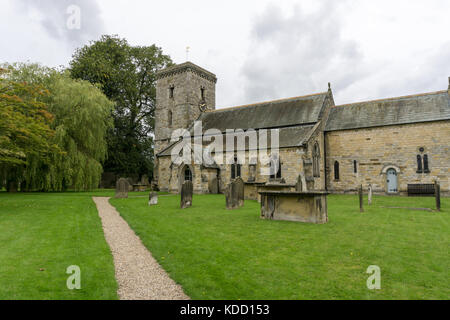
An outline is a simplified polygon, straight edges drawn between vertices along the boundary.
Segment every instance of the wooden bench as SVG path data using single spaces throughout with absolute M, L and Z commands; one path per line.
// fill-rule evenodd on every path
M 433 184 L 408 184 L 408 196 L 434 196 L 435 194 L 435 185 Z

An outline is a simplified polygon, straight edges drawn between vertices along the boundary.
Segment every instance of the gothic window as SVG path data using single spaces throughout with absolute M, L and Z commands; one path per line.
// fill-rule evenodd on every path
M 169 98 L 172 98 L 170 99 L 174 98 L 174 91 L 175 87 L 173 86 L 172 85 L 169 89 Z
M 358 171 L 357 165 L 357 161 L 355 159 L 353 162 L 354 170 L 355 175 Z
M 236 155 L 234 158 L 234 162 L 231 166 L 231 179 L 235 179 L 239 177 L 241 177 L 241 164 L 238 163 L 238 159 Z
M 335 180 L 339 180 L 340 179 L 339 166 L 339 162 L 337 161 L 335 161 L 334 166 L 334 174 Z
M 318 143 L 317 142 L 314 146 L 313 153 L 313 176 L 316 177 L 320 177 L 320 148 Z
M 173 116 L 172 111 L 169 110 L 168 113 L 168 125 L 171 126 L 172 126 Z
M 186 166 L 184 174 L 185 176 L 185 181 L 191 181 L 193 180 L 192 175 L 192 173 L 189 167 L 187 166 Z
M 423 157 L 423 161 L 424 173 L 430 173 L 429 164 L 428 157 L 429 156 L 425 154 Z
M 417 173 L 423 173 L 422 158 L 422 156 L 421 155 L 417 155 L 417 167 L 418 165 Z

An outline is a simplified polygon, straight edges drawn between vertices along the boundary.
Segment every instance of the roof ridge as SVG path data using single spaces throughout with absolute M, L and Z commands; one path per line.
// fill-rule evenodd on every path
M 213 113 L 222 111 L 226 111 L 235 109 L 249 107 L 253 106 L 264 105 L 274 103 L 279 103 L 287 101 L 316 96 L 327 94 L 329 92 L 319 92 L 321 93 L 316 93 L 307 95 L 299 96 L 288 98 L 278 99 L 266 101 L 255 103 L 237 106 L 229 107 L 206 111 L 205 113 Z
M 388 101 L 402 99 L 417 97 L 446 93 L 449 92 L 446 90 L 441 90 L 443 91 L 427 92 L 429 93 L 415 94 L 396 97 L 378 99 L 361 101 L 359 102 L 345 104 L 334 106 L 334 108 L 341 107 L 351 106 L 360 104 L 376 102 Z

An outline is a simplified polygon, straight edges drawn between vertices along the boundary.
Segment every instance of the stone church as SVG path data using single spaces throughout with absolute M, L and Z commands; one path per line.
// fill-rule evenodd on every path
M 215 110 L 215 87 L 217 79 L 214 74 L 190 62 L 186 62 L 160 71 L 157 73 L 155 127 L 155 148 L 156 162 L 154 182 L 160 190 L 178 193 L 183 182 L 190 179 L 193 183 L 195 193 L 222 193 L 233 178 L 241 177 L 245 184 L 246 198 L 257 199 L 257 193 L 261 188 L 285 191 L 300 189 L 304 191 L 319 190 L 334 193 L 355 193 L 361 184 L 366 189 L 370 184 L 376 194 L 405 195 L 408 191 L 408 185 L 420 185 L 440 183 L 443 194 L 450 195 L 450 82 L 447 90 L 336 106 L 330 84 L 327 91 L 309 95 Z M 252 158 L 252 150 L 247 146 L 238 153 L 245 156 L 247 161 L 240 161 L 236 154 L 225 154 L 232 159 L 221 164 L 174 163 L 171 156 L 179 141 L 170 141 L 173 131 L 181 128 L 192 132 L 195 121 L 201 121 L 203 134 L 212 128 L 224 133 L 230 129 L 253 129 L 257 132 L 266 129 L 279 129 L 279 150 L 276 155 L 277 171 L 270 175 L 261 175 L 261 166 L 271 166 Z

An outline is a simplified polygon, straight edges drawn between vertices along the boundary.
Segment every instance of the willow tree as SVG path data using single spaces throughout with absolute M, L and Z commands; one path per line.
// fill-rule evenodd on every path
M 0 68 L 0 189 L 6 181 L 7 190 L 13 184 L 17 184 L 24 173 L 28 159 L 32 158 L 37 159 L 41 162 L 46 162 L 52 154 L 58 154 L 59 148 L 52 141 L 54 137 L 54 132 L 51 128 L 51 124 L 53 120 L 53 115 L 48 112 L 48 107 L 41 101 L 49 92 L 41 86 L 22 81 L 15 81 L 8 79 L 9 71 L 5 69 Z
M 113 103 L 96 87 L 86 81 L 72 79 L 67 72 L 61 72 L 36 65 L 19 64 L 11 67 L 11 79 L 20 79 L 45 86 L 48 90 L 48 96 L 41 98 L 54 118 L 50 128 L 54 131 L 51 142 L 58 146 L 63 152 L 52 152 L 45 161 L 38 157 L 31 156 L 27 158 L 23 177 L 25 190 L 60 191 L 70 188 L 77 190 L 89 190 L 98 187 L 102 172 L 102 162 L 106 160 L 107 152 L 106 132 L 112 127 L 112 119 Z

